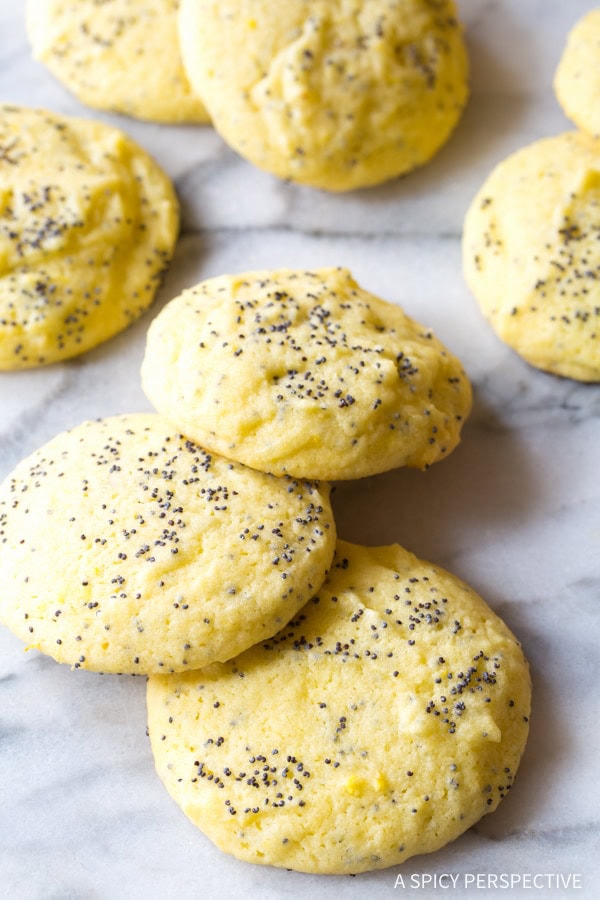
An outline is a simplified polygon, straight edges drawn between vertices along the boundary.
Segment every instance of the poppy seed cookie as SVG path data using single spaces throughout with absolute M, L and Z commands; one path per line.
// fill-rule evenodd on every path
M 592 134 L 600 136 L 600 7 L 590 11 L 577 22 L 571 31 L 555 74 L 554 87 L 557 98 L 565 113 L 579 128 Z
M 0 107 L 0 371 L 47 364 L 79 355 L 125 329 L 143 313 L 151 303 L 175 248 L 179 222 L 178 204 L 172 184 L 156 163 L 124 133 L 105 124 L 60 116 L 39 110 L 7 106 Z
M 475 197 L 464 220 L 463 253 L 465 277 L 483 312 L 500 338 L 532 365 L 549 372 L 587 382 L 600 381 L 600 139 L 580 132 L 571 132 L 538 141 L 512 155 L 495 168 Z
M 31 646 L 77 668 L 137 674 L 191 669 L 231 657 L 281 628 L 322 584 L 334 553 L 335 529 L 326 486 L 267 476 L 209 453 L 177 434 L 161 416 L 139 414 L 89 422 L 62 434 L 21 462 L 0 488 L 0 570 L 3 586 L 0 602 L 0 620 Z
M 428 161 L 447 140 L 467 103 L 467 55 L 453 0 L 309 0 L 290 0 L 277 4 L 263 0 L 246 0 L 242 7 L 232 0 L 182 0 L 179 17 L 180 40 L 184 65 L 193 86 L 205 104 L 217 130 L 234 149 L 256 165 L 280 177 L 332 191 L 341 191 L 376 184 L 407 172 Z
M 412 320 L 398 307 L 362 290 L 346 269 L 258 272 L 213 278 L 185 291 L 163 309 L 150 326 L 142 372 L 143 388 L 155 407 L 182 431 L 206 447 L 259 470 L 325 480 L 356 478 L 404 465 L 423 468 L 449 454 L 459 441 L 460 430 L 471 405 L 471 388 L 459 362 L 426 328 Z
M 191 88 L 181 61 L 177 29 L 178 0 L 38 0 L 26 0 L 26 24 L 35 58 L 43 64 L 86 105 L 149 120 L 166 123 L 208 122 L 208 113 Z
M 245 861 L 319 873 L 352 873 L 399 864 L 413 855 L 437 850 L 494 810 L 512 786 L 527 737 L 530 708 L 530 674 L 519 643 L 504 624 L 469 587 L 450 574 L 396 546 L 369 548 L 339 542 L 330 575 L 316 597 L 276 636 L 226 663 L 171 677 L 152 676 L 148 684 L 149 731 L 158 774 L 181 809 L 218 847 Z

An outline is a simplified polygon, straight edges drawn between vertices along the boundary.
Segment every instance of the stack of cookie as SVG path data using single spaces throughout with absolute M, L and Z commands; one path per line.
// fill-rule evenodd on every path
M 555 90 L 562 107 L 580 130 L 537 141 L 507 158 L 492 172 L 472 202 L 464 223 L 463 258 L 466 278 L 486 317 L 499 336 L 533 366 L 555 374 L 587 382 L 600 380 L 600 8 L 587 14 L 572 30 L 555 76 Z
M 516 638 L 475 593 L 457 578 L 397 547 L 364 548 L 337 541 L 327 479 L 350 479 L 404 465 L 424 468 L 452 452 L 470 408 L 471 390 L 460 363 L 432 334 L 396 307 L 361 290 L 346 270 L 260 272 L 211 279 L 170 302 L 151 326 L 142 373 L 145 390 L 161 414 L 126 416 L 84 424 L 56 438 L 20 464 L 0 488 L 0 568 L 4 581 L 0 617 L 27 644 L 77 668 L 148 675 L 149 730 L 159 775 L 188 816 L 219 846 L 242 859 L 314 872 L 356 872 L 387 866 L 444 845 L 496 806 L 511 788 L 527 735 L 530 698 L 528 667 Z

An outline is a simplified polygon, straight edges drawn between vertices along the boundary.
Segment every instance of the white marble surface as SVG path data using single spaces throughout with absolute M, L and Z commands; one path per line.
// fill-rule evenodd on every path
M 155 776 L 145 728 L 144 680 L 75 672 L 34 652 L 25 654 L 19 640 L 0 628 L 0 896 L 9 900 L 75 900 L 231 898 L 354 898 L 391 896 L 395 891 L 420 896 L 600 897 L 600 705 L 595 684 L 600 636 L 600 386 L 586 386 L 534 371 L 500 343 L 482 319 L 460 276 L 460 226 L 468 203 L 494 162 L 525 143 L 568 127 L 551 91 L 552 76 L 568 27 L 593 4 L 587 0 L 459 0 L 472 57 L 472 99 L 455 137 L 430 165 L 405 179 L 368 191 L 337 197 L 278 182 L 233 155 L 210 128 L 166 128 L 83 110 L 29 55 L 19 2 L 0 0 L 0 98 L 116 122 L 150 150 L 175 180 L 184 208 L 184 226 L 176 257 L 154 309 L 126 333 L 79 360 L 42 370 L 0 375 L 0 478 L 37 445 L 86 418 L 148 409 L 138 377 L 147 326 L 159 307 L 183 287 L 211 275 L 261 267 L 348 264 L 365 287 L 401 305 L 430 327 L 461 357 L 475 385 L 475 408 L 458 451 L 428 472 L 401 471 L 337 487 L 335 504 L 341 536 L 366 543 L 401 542 L 419 554 L 448 567 L 475 586 L 521 638 L 533 669 L 534 697 L 531 737 L 515 788 L 499 810 L 438 854 L 414 859 L 400 868 L 355 877 L 321 878 L 241 864 L 217 851 L 180 813 Z M 469 887 L 470 877 L 502 873 L 572 875 L 582 887 Z M 456 875 L 455 887 L 431 886 L 428 876 Z

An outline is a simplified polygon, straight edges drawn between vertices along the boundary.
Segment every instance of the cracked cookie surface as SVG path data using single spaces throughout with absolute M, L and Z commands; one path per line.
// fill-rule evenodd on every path
M 370 0 L 290 0 L 276 5 L 266 0 L 251 0 L 242 6 L 231 0 L 183 0 L 179 15 L 180 37 L 183 59 L 190 81 L 206 106 L 217 130 L 238 153 L 277 176 L 328 190 L 341 191 L 376 184 L 407 172 L 429 160 L 448 138 L 460 116 L 467 99 L 467 56 L 453 0 Z
M 459 441 L 461 427 L 471 407 L 471 387 L 460 363 L 429 330 L 407 316 L 400 308 L 361 289 L 346 269 L 324 269 L 311 271 L 254 272 L 210 279 L 188 290 L 165 306 L 150 326 L 142 372 L 143 388 L 155 407 L 182 431 L 208 448 L 265 472 L 328 480 L 357 478 L 404 465 L 424 468 L 449 454 Z
M 278 630 L 319 589 L 331 562 L 336 538 L 328 486 L 265 475 L 210 453 L 180 435 L 159 415 L 139 414 L 88 422 L 60 435 L 20 463 L 0 488 L 0 569 L 4 588 L 0 600 L 0 620 L 32 647 L 77 668 L 133 674 L 191 669 L 229 658 Z
M 224 664 L 172 677 L 152 676 L 148 684 L 149 731 L 158 774 L 186 815 L 220 848 L 245 861 L 319 873 L 354 873 L 399 864 L 412 855 L 438 850 L 496 807 L 512 787 L 529 730 L 530 682 L 527 664 L 516 638 L 472 589 L 452 575 L 397 546 L 366 548 L 338 541 L 333 567 L 322 589 L 277 636 Z
M 587 382 L 600 381 L 600 139 L 581 132 L 569 132 L 528 145 L 497 165 L 473 200 L 464 222 L 463 261 L 466 279 L 483 312 L 500 338 L 532 365 L 552 373 Z
M 67 359 L 89 350 L 129 326 L 150 306 L 174 251 L 179 222 L 178 202 L 170 181 L 154 161 L 124 133 L 106 124 L 60 116 L 49 112 L 5 105 L 0 108 L 0 370 L 33 367 Z

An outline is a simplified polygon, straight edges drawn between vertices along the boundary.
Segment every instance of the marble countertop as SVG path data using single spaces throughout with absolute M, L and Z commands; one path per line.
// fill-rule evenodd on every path
M 446 848 L 393 869 L 352 877 L 316 877 L 240 863 L 216 850 L 182 815 L 156 777 L 145 727 L 144 680 L 74 671 L 22 646 L 8 631 L 0 628 L 0 897 L 12 900 L 73 900 L 239 898 L 254 900 L 385 897 L 397 892 L 421 896 L 598 897 L 600 890 L 600 704 L 593 683 L 600 642 L 600 387 L 559 379 L 532 369 L 494 337 L 463 282 L 460 260 L 461 224 L 469 202 L 493 164 L 531 140 L 570 128 L 552 94 L 552 77 L 568 28 L 594 3 L 585 0 L 459 0 L 472 59 L 472 98 L 454 138 L 428 166 L 400 181 L 338 197 L 277 181 L 236 157 L 210 128 L 157 126 L 85 110 L 29 56 L 20 3 L 0 0 L 0 98 L 115 122 L 150 151 L 175 181 L 183 206 L 183 230 L 174 261 L 153 310 L 128 331 L 80 359 L 39 370 L 0 375 L 0 478 L 19 460 L 55 434 L 88 418 L 149 409 L 138 380 L 146 329 L 161 305 L 188 285 L 213 275 L 259 268 L 347 265 L 365 288 L 397 303 L 434 330 L 462 360 L 475 388 L 475 407 L 455 454 L 426 473 L 404 470 L 338 486 L 334 498 L 340 536 L 373 545 L 398 541 L 421 556 L 445 566 L 474 586 L 520 637 L 531 664 L 534 688 L 531 736 L 514 789 L 499 809 Z M 512 887 L 494 889 L 493 875 L 513 876 Z M 555 880 L 526 882 L 533 875 L 553 875 Z

